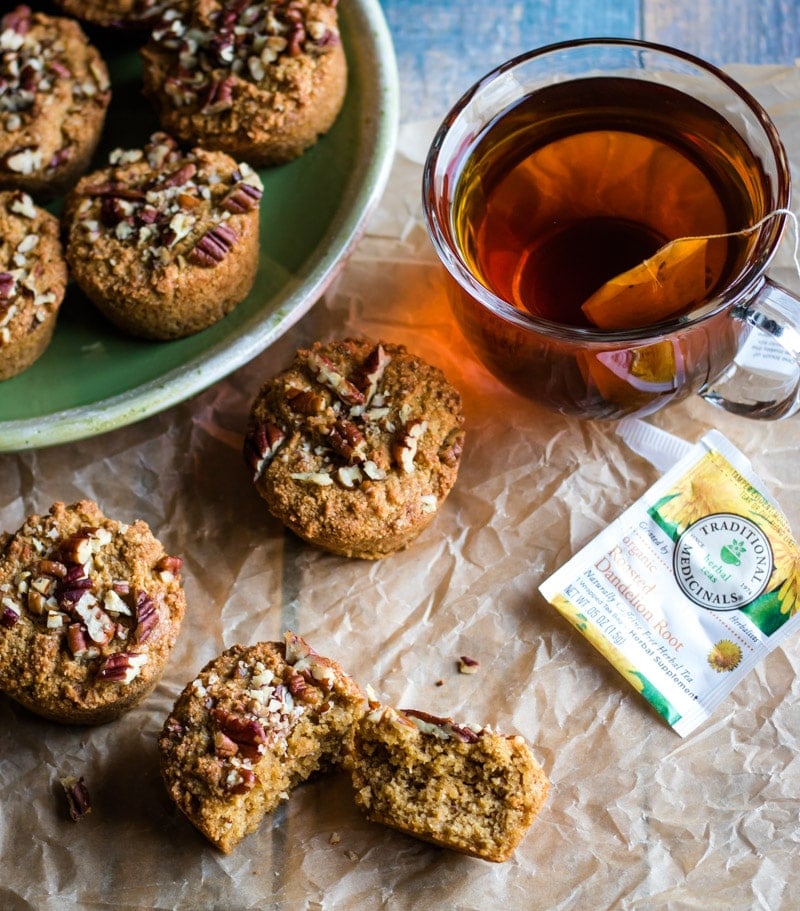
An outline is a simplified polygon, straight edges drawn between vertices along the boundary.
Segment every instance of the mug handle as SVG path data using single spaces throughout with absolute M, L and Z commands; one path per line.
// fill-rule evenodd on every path
M 746 335 L 733 363 L 704 390 L 700 394 L 704 399 L 732 413 L 758 419 L 781 419 L 794 414 L 800 407 L 800 298 L 767 279 L 758 294 L 748 304 L 735 308 L 731 316 L 745 324 Z

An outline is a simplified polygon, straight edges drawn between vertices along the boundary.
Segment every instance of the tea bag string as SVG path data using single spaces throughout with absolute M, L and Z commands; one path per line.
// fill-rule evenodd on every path
M 679 240 L 707 240 L 724 239 L 746 235 L 755 232 L 772 219 L 781 215 L 785 216 L 790 220 L 793 241 L 792 246 L 792 261 L 799 280 L 800 278 L 800 225 L 797 217 L 792 210 L 785 208 L 779 208 L 769 212 L 751 226 L 736 231 L 717 234 L 683 237 Z

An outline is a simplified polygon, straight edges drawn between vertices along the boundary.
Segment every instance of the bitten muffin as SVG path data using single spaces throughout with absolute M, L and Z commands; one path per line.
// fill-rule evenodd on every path
M 300 537 L 327 550 L 350 557 L 378 559 L 407 546 L 431 522 L 456 480 L 464 439 L 460 396 L 440 371 L 398 345 L 374 342 L 364 338 L 352 338 L 299 350 L 292 364 L 262 387 L 252 406 L 243 450 L 256 487 L 272 514 Z
M 111 721 L 141 701 L 158 682 L 177 637 L 185 609 L 185 598 L 179 577 L 181 558 L 167 554 L 142 520 L 127 524 L 105 517 L 95 502 L 84 500 L 71 505 L 55 503 L 47 516 L 31 515 L 16 533 L 5 537 L 0 555 L 0 690 L 36 714 L 61 723 L 96 724 Z
M 107 318 L 128 333 L 150 339 L 172 339 L 196 333 L 221 319 L 246 297 L 255 279 L 259 255 L 259 204 L 263 188 L 259 177 L 247 164 L 239 164 L 223 153 L 196 149 L 183 153 L 171 137 L 157 133 L 143 150 L 114 150 L 108 167 L 82 178 L 66 199 L 62 222 L 66 238 L 66 257 L 72 276 L 86 295 Z
M 493 862 L 503 862 L 511 856 L 541 808 L 549 791 L 549 780 L 521 736 L 509 737 L 490 730 L 411 710 L 399 711 L 371 700 L 369 712 L 362 718 L 343 762 L 352 778 L 356 802 L 369 819 L 441 846 Z
M 105 27 L 121 29 L 140 29 L 148 27 L 167 9 L 186 1 L 184 0 L 53 0 L 56 4 L 69 14 L 86 22 Z
M 45 351 L 51 340 L 67 283 L 67 268 L 60 241 L 58 219 L 34 205 L 30 197 L 22 191 L 0 191 L 0 380 L 8 379 L 31 366 Z
M 187 818 L 219 849 L 227 854 L 247 835 L 255 831 L 265 816 L 289 796 L 289 791 L 317 771 L 339 760 L 345 739 L 366 708 L 366 701 L 359 687 L 331 660 L 318 655 L 299 637 L 287 631 L 284 643 L 264 642 L 247 647 L 237 644 L 209 663 L 183 691 L 165 723 L 159 742 L 162 775 L 170 796 Z
M 79 24 L 71 19 L 31 12 L 29 7 L 20 5 L 0 18 L 0 184 L 1 189 L 21 189 L 40 199 L 48 199 L 65 191 L 87 169 L 100 137 L 111 95 L 107 68 L 99 53 L 87 40 Z
M 163 128 L 183 141 L 226 152 L 257 167 L 285 162 L 298 156 L 332 126 L 342 106 L 346 90 L 347 65 L 338 30 L 337 0 L 272 0 L 245 4 L 232 0 L 194 0 L 181 9 L 168 10 L 142 51 L 144 91 L 156 108 Z

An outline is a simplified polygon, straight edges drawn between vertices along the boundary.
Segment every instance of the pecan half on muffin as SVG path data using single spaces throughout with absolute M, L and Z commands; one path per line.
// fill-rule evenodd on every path
M 67 267 L 60 242 L 58 219 L 36 206 L 28 195 L 21 191 L 0 191 L 0 381 L 26 370 L 44 353 L 51 340 L 67 283 Z
M 273 515 L 303 539 L 338 554 L 376 560 L 405 547 L 430 524 L 456 480 L 464 439 L 461 398 L 440 370 L 409 353 L 405 347 L 356 337 L 300 350 L 290 367 L 263 385 L 252 406 L 243 450 L 257 489 Z
M 142 50 L 144 89 L 157 111 L 163 128 L 183 141 L 225 151 L 258 167 L 295 159 L 333 125 L 346 94 L 347 66 L 338 28 L 337 0 L 274 0 L 243 3 L 238 0 L 196 0 L 166 12 L 152 32 L 151 39 Z
M 283 643 L 264 642 L 249 646 L 234 645 L 208 664 L 182 692 L 165 723 L 159 742 L 162 775 L 169 794 L 183 814 L 218 848 L 227 854 L 248 834 L 258 829 L 264 817 L 289 796 L 289 791 L 318 771 L 338 762 L 346 739 L 366 708 L 366 699 L 358 686 L 332 660 L 316 654 L 299 636 L 287 631 Z
M 89 299 L 115 324 L 130 334 L 152 339 L 172 339 L 196 333 L 221 319 L 248 295 L 256 274 L 259 257 L 259 203 L 263 189 L 258 175 L 247 165 L 238 163 L 224 153 L 195 149 L 183 153 L 167 134 L 155 134 L 144 149 L 112 151 L 109 166 L 82 178 L 66 199 L 62 220 L 66 239 L 66 257 L 72 276 Z
M 71 19 L 32 12 L 28 6 L 20 5 L 4 15 L 0 23 L 0 188 L 21 189 L 40 199 L 52 198 L 70 187 L 88 167 L 100 137 L 111 95 L 107 68 L 99 53 L 88 41 L 78 23 Z
M 158 682 L 177 637 L 185 609 L 185 597 L 180 581 L 181 558 L 166 553 L 143 520 L 127 524 L 105 517 L 95 502 L 84 500 L 69 506 L 59 502 L 52 506 L 47 516 L 31 515 L 17 532 L 0 540 L 0 690 L 35 713 L 60 723 L 97 724 L 111 721 L 140 702 Z

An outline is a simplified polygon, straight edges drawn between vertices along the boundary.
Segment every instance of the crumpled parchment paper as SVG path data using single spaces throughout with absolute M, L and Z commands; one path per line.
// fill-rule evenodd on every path
M 71 445 L 0 457 L 0 528 L 14 530 L 30 512 L 46 511 L 53 501 L 93 497 L 115 519 L 145 518 L 170 552 L 182 554 L 189 609 L 178 644 L 161 683 L 148 701 L 118 721 L 100 728 L 64 728 L 46 723 L 0 697 L 0 906 L 7 911 L 59 909 L 488 909 L 789 908 L 798 879 L 798 803 L 800 788 L 800 644 L 794 636 L 757 668 L 699 731 L 682 741 L 536 591 L 540 583 L 656 480 L 656 469 L 626 448 L 610 424 L 584 423 L 554 415 L 504 389 L 475 361 L 451 320 L 433 252 L 421 223 L 420 166 L 435 124 L 405 127 L 388 191 L 359 247 L 326 297 L 287 335 L 251 363 L 190 401 L 136 425 Z M 351 799 L 347 780 L 339 774 L 305 785 L 228 857 L 217 853 L 171 806 L 158 776 L 156 737 L 177 694 L 206 661 L 231 644 L 279 637 L 288 626 L 391 702 L 525 735 L 552 780 L 551 797 L 512 860 L 500 866 L 453 854 L 364 821 Z M 469 434 L 458 482 L 435 522 L 410 549 L 377 563 L 351 561 L 315 550 L 288 534 L 269 514 L 252 487 L 239 450 L 249 405 L 263 379 L 285 365 L 298 345 L 357 331 L 399 342 L 442 368 L 463 394 Z M 696 398 L 656 414 L 652 422 L 691 441 L 716 426 L 750 457 L 799 532 L 798 419 L 761 424 L 729 416 Z M 800 148 L 800 69 L 778 67 L 731 68 L 773 113 L 791 154 Z M 59 777 L 84 775 L 94 810 L 78 824 L 69 820 Z M 787 252 L 772 272 L 782 283 L 800 289 Z M 458 674 L 457 658 L 464 653 L 481 661 L 478 674 Z

